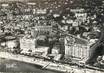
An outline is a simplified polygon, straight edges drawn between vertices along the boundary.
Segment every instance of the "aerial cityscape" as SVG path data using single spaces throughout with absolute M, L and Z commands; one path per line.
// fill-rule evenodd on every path
M 104 1 L 102 0 L 0 0 L 0 72 L 25 72 L 44 73 L 104 73 Z

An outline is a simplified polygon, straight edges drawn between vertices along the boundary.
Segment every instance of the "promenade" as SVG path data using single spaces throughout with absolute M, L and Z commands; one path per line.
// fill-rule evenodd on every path
M 32 57 L 25 56 L 21 55 L 15 55 L 11 53 L 5 52 L 0 52 L 0 58 L 4 58 L 18 61 L 27 63 L 41 66 L 42 69 L 47 69 L 51 70 L 58 71 L 66 73 L 72 72 L 77 73 L 81 72 L 79 73 L 103 73 L 103 72 L 95 70 L 93 70 L 85 68 L 79 68 L 75 66 L 71 66 L 66 64 L 55 63 L 47 61 L 42 60 L 44 59 L 39 59 Z

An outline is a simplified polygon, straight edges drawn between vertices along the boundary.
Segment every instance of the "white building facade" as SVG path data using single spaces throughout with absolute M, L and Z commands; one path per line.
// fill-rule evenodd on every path
M 85 61 L 89 58 L 90 54 L 90 50 L 89 46 L 81 44 L 77 44 L 75 39 L 72 37 L 71 38 L 69 37 L 70 38 L 66 37 L 64 41 L 65 41 L 65 58 L 68 58 L 66 59 L 71 58 L 74 60 L 77 60 L 81 62 L 85 63 Z

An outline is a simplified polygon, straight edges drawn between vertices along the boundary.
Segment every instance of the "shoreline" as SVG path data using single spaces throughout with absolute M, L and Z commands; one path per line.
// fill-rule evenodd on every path
M 24 62 L 30 64 L 36 65 L 43 69 L 44 71 L 44 69 L 47 70 L 55 71 L 59 72 L 63 72 L 64 73 L 69 72 L 74 70 L 75 71 L 80 71 L 82 73 L 84 71 L 86 71 L 86 73 L 88 72 L 91 73 L 95 71 L 94 70 L 88 69 L 81 69 L 77 67 L 73 66 L 73 67 L 69 65 L 65 64 L 53 63 L 54 62 L 45 61 L 41 59 L 38 59 L 34 57 L 35 58 L 21 55 L 16 55 L 11 53 L 5 52 L 0 52 L 0 58 L 3 58 L 17 61 Z M 98 73 L 103 73 L 103 71 L 101 72 L 102 71 L 97 71 L 97 73 L 100 72 Z M 91 71 L 92 72 L 90 72 L 90 71 Z

